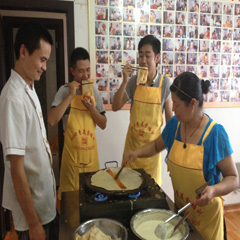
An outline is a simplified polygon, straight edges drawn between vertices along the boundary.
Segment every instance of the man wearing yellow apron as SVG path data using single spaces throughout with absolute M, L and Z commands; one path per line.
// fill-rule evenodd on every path
M 159 40 L 154 35 L 148 35 L 141 39 L 138 46 L 139 56 L 139 65 L 142 67 L 147 67 L 148 69 L 147 83 L 143 85 L 137 85 L 137 76 L 133 76 L 130 80 L 129 75 L 133 73 L 132 67 L 128 64 L 126 64 L 123 70 L 123 80 L 121 85 L 114 97 L 112 107 L 113 111 L 120 110 L 127 101 L 131 98 L 131 107 L 130 122 L 126 139 L 124 152 L 130 150 L 134 150 L 157 138 L 161 132 L 161 127 L 163 123 L 163 110 L 165 110 L 165 115 L 166 121 L 172 117 L 172 107 L 169 88 L 171 83 L 168 78 L 160 74 L 157 70 L 157 65 L 160 59 L 160 53 L 161 45 Z M 160 186 L 162 182 L 161 177 L 161 155 L 159 154 L 148 159 L 139 159 L 133 163 L 129 164 L 129 167 L 134 168 L 142 168 L 153 177 Z
M 72 82 L 63 86 L 58 90 L 51 108 L 48 114 L 48 122 L 50 126 L 53 126 L 63 119 L 64 135 L 64 145 L 62 155 L 60 174 L 60 180 L 58 196 L 61 200 L 61 192 L 74 191 L 79 189 L 79 172 L 90 172 L 99 170 L 99 165 L 97 145 L 95 132 L 96 124 L 103 130 L 106 126 L 106 120 L 104 108 L 100 95 L 96 87 L 94 85 L 90 90 L 91 96 L 87 98 L 82 95 L 82 81 L 90 78 L 90 58 L 88 52 L 82 48 L 76 48 L 71 55 L 71 68 L 70 68 L 73 78 Z

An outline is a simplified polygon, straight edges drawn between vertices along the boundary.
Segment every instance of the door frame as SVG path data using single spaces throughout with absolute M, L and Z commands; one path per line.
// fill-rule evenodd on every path
M 63 61 L 64 57 L 64 49 L 63 34 L 64 36 L 63 27 L 63 23 L 62 19 L 37 18 L 33 19 L 40 22 L 49 30 L 54 30 L 55 34 L 56 44 L 54 45 L 56 50 L 56 74 L 57 84 L 56 88 L 58 88 L 65 83 L 65 72 L 68 67 L 64 66 L 68 64 Z M 5 54 L 5 70 L 5 81 L 10 77 L 11 70 L 14 66 L 15 59 L 14 58 L 14 48 L 13 29 L 18 28 L 26 21 L 33 18 L 25 17 L 18 17 L 6 16 L 2 16 L 3 28 L 3 34 L 5 41 L 5 49 L 9 49 Z M 47 113 L 46 105 L 47 97 L 43 94 L 38 94 L 39 98 L 43 112 L 46 128 L 48 128 L 46 118 L 47 120 L 46 111 Z M 35 82 L 35 88 L 38 93 L 37 85 L 43 85 L 46 80 L 45 72 L 41 77 L 41 80 Z
M 65 39 L 67 42 L 67 57 L 64 58 L 64 52 L 58 51 L 59 55 L 56 56 L 57 70 L 57 89 L 65 83 L 64 74 L 61 73 L 65 68 L 63 59 L 67 60 L 67 67 L 68 65 L 68 60 L 72 51 L 75 47 L 74 22 L 74 2 L 53 0 L 43 0 L 39 1 L 31 0 L 4 0 L 0 2 L 0 10 L 22 11 L 27 12 L 33 12 L 52 13 L 58 13 L 65 14 L 66 18 L 66 25 L 67 39 Z M 9 41 L 8 39 L 4 41 L 5 36 L 1 34 L 4 33 L 4 27 L 1 23 L 3 21 L 0 21 L 0 34 L 4 37 L 0 39 L 0 60 L 3 64 L 0 68 L 0 93 L 9 76 L 11 67 L 13 67 L 13 58 L 9 58 L 9 51 L 11 51 L 10 55 L 14 56 L 12 44 L 13 41 Z M 10 215 L 6 214 L 6 210 L 1 207 L 2 203 L 2 185 L 3 181 L 0 181 L 0 211 L 1 215 L 0 222 L 0 239 L 3 239 L 7 231 L 9 231 L 11 227 L 10 224 Z M 62 123 L 60 122 L 58 127 L 59 153 L 59 157 L 61 160 L 61 152 L 63 145 L 63 132 Z M 40 19 L 46 27 L 54 29 L 57 31 L 56 26 L 53 21 L 47 22 L 47 19 Z M 0 149 L 0 170 L 0 179 L 3 180 L 3 159 L 1 148 Z M 62 38 L 56 39 L 59 45 L 58 47 L 63 46 L 64 36 Z M 19 26 L 14 25 L 11 27 L 20 27 Z M 13 36 L 8 36 L 11 38 Z
M 5 0 L 4 2 L 0 0 L 0 10 L 5 10 L 31 12 L 35 12 L 52 13 L 61 13 L 66 15 L 67 40 L 67 55 L 68 55 L 66 59 L 70 59 L 71 52 L 72 52 L 75 47 L 74 20 L 74 2 L 65 1 L 53 0 L 43 0 L 39 1 L 31 0 Z M 58 81 L 57 86 L 58 89 L 65 81 L 61 82 L 62 81 Z M 61 60 L 60 62 L 58 63 L 63 64 Z M 44 21 L 44 18 L 40 20 Z

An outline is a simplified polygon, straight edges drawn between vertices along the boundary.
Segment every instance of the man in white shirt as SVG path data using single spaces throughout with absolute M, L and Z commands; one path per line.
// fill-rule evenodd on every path
M 0 140 L 2 144 L 3 150 L 5 169 L 2 206 L 12 212 L 15 229 L 18 235 L 19 240 L 58 240 L 58 231 L 52 224 L 57 223 L 56 208 L 56 190 L 55 179 L 52 167 L 52 158 L 44 124 L 43 116 L 39 100 L 34 87 L 34 81 L 39 81 L 42 73 L 46 71 L 46 63 L 50 56 L 52 43 L 52 38 L 48 31 L 42 25 L 37 22 L 25 22 L 17 33 L 14 46 L 16 57 L 16 62 L 9 78 L 2 91 L 0 98 Z

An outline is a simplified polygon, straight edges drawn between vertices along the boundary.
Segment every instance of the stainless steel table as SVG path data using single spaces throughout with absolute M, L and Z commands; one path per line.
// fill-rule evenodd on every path
M 80 224 L 79 207 L 79 191 L 74 191 L 72 192 L 68 192 L 62 193 L 61 207 L 60 222 L 60 227 L 59 240 L 72 240 L 72 237 L 75 230 Z M 196 231 L 191 231 L 189 236 L 186 240 L 204 240 L 204 238 L 195 230 Z M 170 209 L 174 212 L 174 204 L 171 200 L 171 199 L 167 197 L 167 201 Z M 133 240 L 130 237 L 129 240 Z

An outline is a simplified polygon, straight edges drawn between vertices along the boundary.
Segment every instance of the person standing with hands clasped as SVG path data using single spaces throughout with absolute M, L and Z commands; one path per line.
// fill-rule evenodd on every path
M 160 55 L 161 43 L 154 35 L 148 35 L 141 39 L 138 46 L 139 58 L 139 67 L 146 67 L 148 71 L 146 84 L 137 85 L 137 77 L 136 75 L 129 79 L 129 75 L 133 73 L 133 68 L 128 64 L 125 65 L 122 72 L 123 76 L 122 84 L 113 99 L 112 110 L 116 111 L 120 110 L 127 101 L 131 98 L 131 103 L 130 122 L 126 139 L 124 152 L 130 150 L 134 150 L 155 139 L 160 135 L 163 122 L 163 112 L 165 109 L 165 116 L 166 122 L 173 116 L 172 109 L 172 102 L 170 96 L 170 92 L 169 88 L 171 83 L 168 78 L 157 71 L 157 66 L 160 60 Z M 132 168 L 142 168 L 153 177 L 160 186 L 162 182 L 161 175 L 161 155 L 159 154 L 147 159 L 138 159 L 133 162 L 131 162 L 127 165 Z
M 47 29 L 37 22 L 25 22 L 19 29 L 16 35 L 14 46 L 16 58 L 15 67 L 11 70 L 11 74 L 1 93 L 0 100 L 0 139 L 3 148 L 4 162 L 5 168 L 3 190 L 3 199 L 2 204 L 4 208 L 9 209 L 12 213 L 15 229 L 18 235 L 18 240 L 58 240 L 58 217 L 56 213 L 56 192 L 55 179 L 52 167 L 52 159 L 50 147 L 47 139 L 43 116 L 39 100 L 34 87 L 34 81 L 39 81 L 41 76 L 46 70 L 46 63 L 50 56 L 51 50 L 52 38 Z
M 176 114 L 167 123 L 161 135 L 157 139 L 134 151 L 127 152 L 124 156 L 124 162 L 134 162 L 136 158 L 143 158 L 150 157 L 160 152 L 166 148 L 168 152 L 166 161 L 172 182 L 174 191 L 175 203 L 178 209 L 189 202 L 193 202 L 188 219 L 206 240 L 224 240 L 224 221 L 223 200 L 221 196 L 225 195 L 236 189 L 239 183 L 237 170 L 232 157 L 233 152 L 231 146 L 228 136 L 223 126 L 217 123 L 203 112 L 203 95 L 209 91 L 210 81 L 200 80 L 195 74 L 188 72 L 184 72 L 176 78 L 170 88 L 173 102 L 173 110 Z M 210 184 L 204 190 L 201 196 L 197 198 L 194 190 L 210 180 Z M 223 177 L 221 180 L 221 173 Z
M 83 48 L 76 48 L 71 55 L 71 65 L 70 70 L 74 80 L 70 83 L 62 86 L 55 95 L 55 98 L 51 108 L 48 113 L 48 124 L 52 126 L 56 125 L 63 118 L 64 138 L 64 143 L 60 173 L 60 183 L 59 187 L 58 198 L 61 199 L 61 192 L 71 191 L 75 191 L 79 189 L 79 172 L 89 172 L 99 170 L 99 165 L 97 145 L 95 130 L 97 124 L 101 129 L 105 129 L 107 121 L 103 104 L 101 97 L 97 89 L 93 84 L 94 79 L 90 79 L 91 70 L 90 67 L 90 60 L 89 53 Z M 83 85 L 88 86 L 90 95 L 86 96 L 82 93 Z

